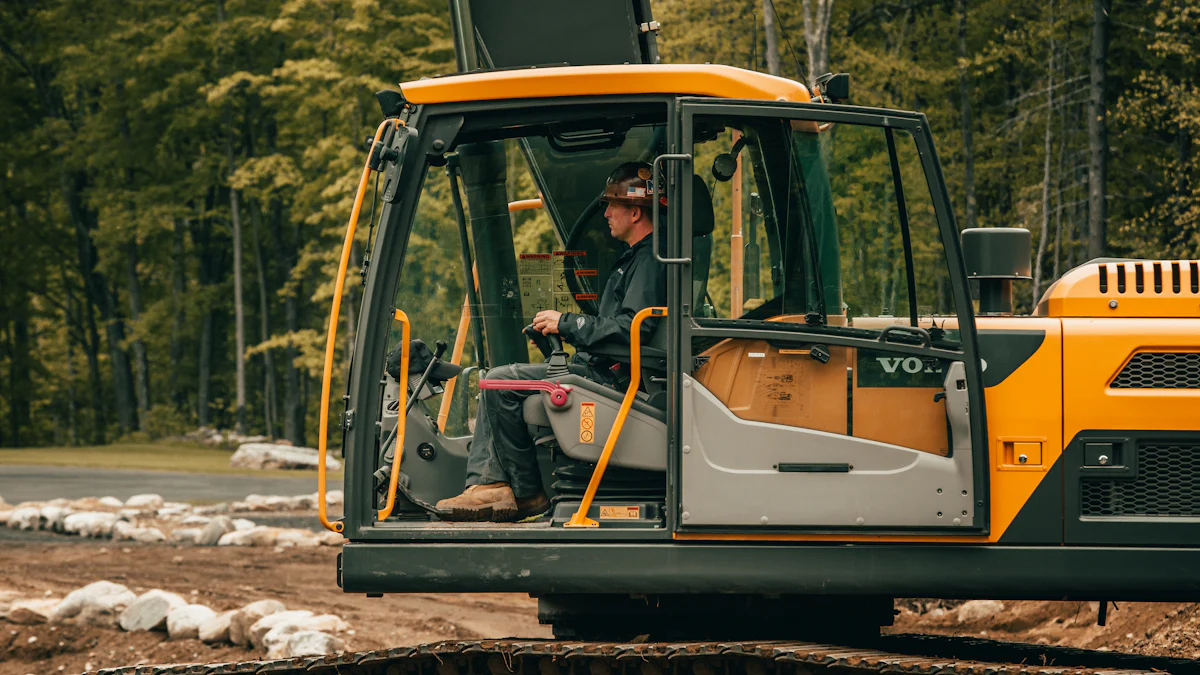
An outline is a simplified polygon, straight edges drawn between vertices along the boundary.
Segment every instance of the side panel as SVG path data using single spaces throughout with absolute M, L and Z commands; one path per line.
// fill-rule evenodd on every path
M 1073 544 L 1142 545 L 1200 545 L 1200 373 L 1192 374 L 1200 347 L 1200 319 L 1078 319 L 1064 318 L 1065 433 L 1072 441 L 1064 458 L 1066 543 Z
M 993 541 L 1056 544 L 1062 542 L 1062 485 L 1060 473 L 1055 470 L 1064 446 L 1062 433 L 1063 347 L 1061 323 L 1056 319 L 979 317 L 980 352 L 985 363 L 984 378 L 987 404 L 992 507 Z M 1018 521 L 1019 531 L 1007 532 Z

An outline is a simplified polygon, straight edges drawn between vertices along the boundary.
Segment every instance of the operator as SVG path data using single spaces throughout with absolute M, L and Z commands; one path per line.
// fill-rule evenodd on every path
M 617 381 L 617 362 L 587 355 L 588 346 L 603 344 L 629 345 L 631 324 L 635 314 L 646 307 L 666 305 L 666 270 L 652 256 L 652 208 L 659 208 L 662 219 L 667 200 L 653 186 L 651 166 L 643 162 L 627 162 L 614 169 L 599 199 L 607 204 L 604 214 L 612 236 L 629 246 L 615 264 L 600 297 L 598 315 L 542 310 L 531 324 L 544 335 L 556 334 L 576 348 L 577 353 L 568 366 L 570 372 L 609 385 Z M 537 464 L 536 451 L 521 412 L 524 399 L 540 392 L 511 390 L 482 390 L 467 467 L 466 488 L 461 495 L 439 501 L 436 506 L 450 520 L 509 522 L 544 513 L 549 504 Z M 487 379 L 540 380 L 546 377 L 548 363 L 503 365 L 487 371 Z M 641 327 L 642 341 L 648 340 L 653 331 L 653 320 L 646 320 Z

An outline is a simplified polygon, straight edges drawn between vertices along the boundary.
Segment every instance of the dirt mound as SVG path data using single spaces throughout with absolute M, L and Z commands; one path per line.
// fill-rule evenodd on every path
M 1106 627 L 1097 625 L 1099 602 L 1081 602 L 1010 601 L 1003 603 L 1003 609 L 986 617 L 962 621 L 962 601 L 940 601 L 928 599 L 909 599 L 896 602 L 900 612 L 890 632 L 910 632 L 976 636 L 1049 645 L 1111 650 L 1187 658 L 1200 658 L 1200 606 L 1190 603 L 1118 603 L 1115 608 L 1110 604 Z

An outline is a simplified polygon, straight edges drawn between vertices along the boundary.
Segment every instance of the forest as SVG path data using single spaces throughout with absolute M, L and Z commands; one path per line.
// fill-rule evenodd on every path
M 456 69 L 446 0 L 133 0 L 121 3 L 68 0 L 6 0 L 0 7 L 0 251 L 0 366 L 0 446 L 86 445 L 174 436 L 199 427 L 227 428 L 315 446 L 325 337 L 341 241 L 365 154 L 363 139 L 374 131 L 380 115 L 374 91 Z M 1033 234 L 1034 279 L 1017 285 L 1019 311 L 1028 311 L 1048 285 L 1079 263 L 1098 257 L 1200 258 L 1200 163 L 1193 157 L 1200 132 L 1200 1 L 947 0 L 653 0 L 660 54 L 664 63 L 722 63 L 810 82 L 825 71 L 851 73 L 851 104 L 920 111 L 929 118 L 960 227 L 1025 227 Z M 346 284 L 335 379 L 348 362 L 362 285 Z M 531 224 L 517 239 L 545 238 L 545 217 L 522 216 L 513 222 Z M 356 282 L 368 228 L 360 226 L 350 277 Z M 458 265 L 455 247 L 429 246 L 448 265 Z

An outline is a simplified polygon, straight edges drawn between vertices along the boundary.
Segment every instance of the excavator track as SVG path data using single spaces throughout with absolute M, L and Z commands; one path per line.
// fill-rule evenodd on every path
M 92 671 L 100 675 L 296 675 L 302 673 L 350 675 L 730 675 L 867 675 L 875 673 L 926 675 L 1124 675 L 1160 673 L 1175 675 L 1200 675 L 1200 661 L 941 636 L 889 635 L 876 640 L 874 649 L 805 642 L 596 643 L 565 641 L 516 640 L 445 641 L 417 646 L 314 657 L 216 664 L 185 664 L 158 666 L 132 666 Z

